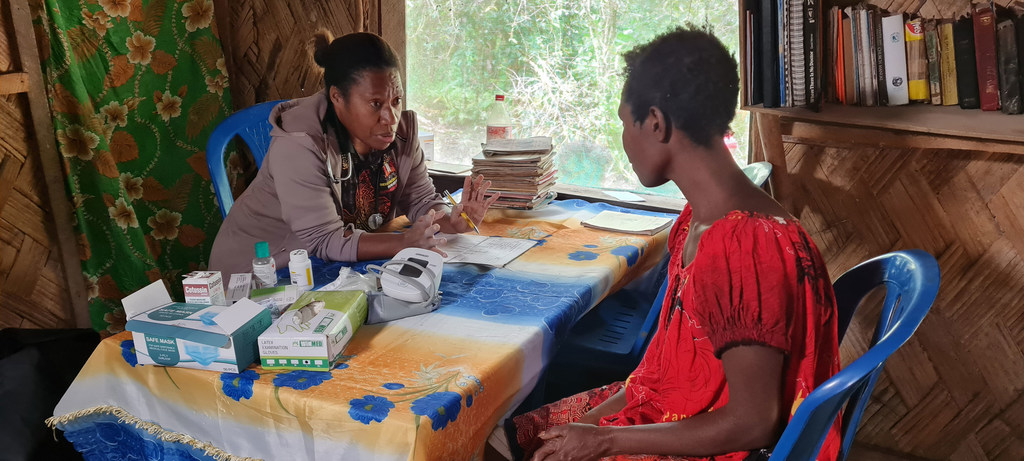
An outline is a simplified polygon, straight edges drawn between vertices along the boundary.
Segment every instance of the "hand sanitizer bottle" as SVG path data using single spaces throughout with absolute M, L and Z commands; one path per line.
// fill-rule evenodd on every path
M 255 243 L 255 251 L 256 257 L 252 262 L 254 278 L 257 288 L 273 287 L 277 285 L 276 262 L 270 255 L 268 242 L 263 241 Z

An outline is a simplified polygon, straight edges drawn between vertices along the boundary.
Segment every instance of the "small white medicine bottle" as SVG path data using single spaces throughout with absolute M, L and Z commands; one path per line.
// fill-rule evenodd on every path
M 290 252 L 289 270 L 292 285 L 296 285 L 300 290 L 305 291 L 313 288 L 313 279 L 311 261 L 309 260 L 307 250 L 299 249 Z
M 254 277 L 257 288 L 273 287 L 277 285 L 276 262 L 270 255 L 268 242 L 263 241 L 255 243 L 255 253 L 256 257 L 252 263 Z

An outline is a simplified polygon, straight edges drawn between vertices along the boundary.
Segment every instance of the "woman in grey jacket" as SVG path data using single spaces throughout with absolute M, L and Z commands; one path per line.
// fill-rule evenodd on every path
M 320 31 L 314 37 L 314 61 L 324 69 L 325 91 L 277 105 L 270 116 L 272 142 L 256 178 L 233 205 L 214 242 L 209 267 L 227 274 L 250 271 L 256 242 L 267 241 L 278 268 L 287 264 L 289 251 L 301 248 L 324 260 L 350 261 L 387 258 L 408 247 L 434 249 L 445 240 L 434 236 L 437 232 L 460 233 L 472 230 L 459 213 L 465 212 L 474 223 L 479 223 L 498 194 L 484 198 L 491 181 L 466 178 L 462 202 L 449 211 L 428 176 L 419 139 L 415 112 L 401 110 L 403 97 L 398 60 L 391 48 L 378 36 L 367 33 L 348 34 L 332 41 L 329 33 Z M 413 224 L 403 233 L 371 233 L 384 223 L 405 214 Z

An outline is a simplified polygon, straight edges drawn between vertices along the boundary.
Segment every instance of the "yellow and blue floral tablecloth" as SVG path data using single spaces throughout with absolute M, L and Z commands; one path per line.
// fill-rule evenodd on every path
M 453 263 L 444 266 L 442 306 L 433 313 L 377 325 L 363 325 L 346 349 L 342 361 L 330 372 L 296 371 L 267 372 L 255 365 L 239 374 L 138 365 L 129 333 L 118 334 L 101 342 L 47 422 L 63 431 L 87 459 L 225 459 L 466 460 L 479 458 L 488 433 L 531 391 L 558 342 L 578 318 L 605 296 L 663 260 L 668 230 L 653 236 L 617 234 L 582 227 L 579 222 L 605 209 L 624 210 L 608 205 L 571 200 L 558 202 L 538 211 L 491 210 L 480 229 L 484 234 L 536 239 L 539 244 L 501 270 Z M 318 282 L 325 283 L 336 277 L 341 263 L 318 264 Z M 366 263 L 351 265 L 362 272 Z

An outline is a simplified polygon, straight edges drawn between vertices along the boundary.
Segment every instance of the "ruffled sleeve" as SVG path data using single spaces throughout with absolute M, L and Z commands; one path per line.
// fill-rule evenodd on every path
M 797 224 L 770 217 L 751 217 L 735 212 L 704 231 L 690 275 L 691 292 L 694 299 L 692 315 L 703 325 L 717 357 L 732 347 L 740 345 L 760 345 L 774 347 L 788 354 L 791 346 L 789 333 L 799 301 L 798 270 L 791 242 L 787 235 Z

